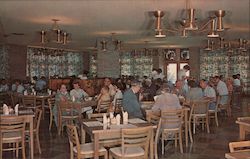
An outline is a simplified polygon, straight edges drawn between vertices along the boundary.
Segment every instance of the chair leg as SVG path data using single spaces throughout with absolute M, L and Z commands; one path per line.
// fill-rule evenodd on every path
M 177 133 L 175 133 L 175 149 L 177 146 L 177 142 L 178 138 Z
M 183 153 L 183 149 L 182 138 L 182 130 L 180 130 L 179 133 L 179 140 L 180 152 Z
M 40 155 L 41 154 L 41 150 L 39 137 L 39 133 L 37 131 L 36 136 L 37 145 L 38 149 Z
M 25 159 L 26 159 L 25 150 L 25 139 L 23 137 L 22 144 L 22 158 Z
M 164 143 L 163 134 L 161 139 L 162 151 L 162 156 L 164 153 Z
M 19 151 L 18 146 L 19 148 L 19 142 L 17 142 L 15 143 L 16 149 L 16 156 L 18 159 L 19 155 Z
M 105 152 L 104 159 L 108 159 L 108 154 L 109 153 Z
M 193 134 L 195 134 L 195 130 L 196 122 L 196 118 L 193 118 Z
M 215 112 L 215 116 L 216 126 L 218 127 L 219 126 L 218 121 L 218 116 L 217 112 Z
M 206 120 L 207 132 L 208 133 L 210 133 L 209 124 L 208 118 L 209 118 L 207 115 Z
M 49 130 L 50 132 L 52 127 L 53 117 L 52 110 L 50 108 L 50 119 Z

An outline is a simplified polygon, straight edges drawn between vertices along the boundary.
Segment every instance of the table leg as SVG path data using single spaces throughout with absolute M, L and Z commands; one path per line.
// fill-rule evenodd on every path
M 150 140 L 150 159 L 154 159 L 154 131 L 152 131 L 152 134 Z M 156 142 L 155 144 L 157 144 Z
M 99 135 L 100 134 L 96 133 L 94 135 L 94 159 L 99 159 Z
M 188 114 L 188 112 L 189 111 L 185 110 L 185 118 L 184 116 L 185 120 L 184 118 L 185 122 L 185 138 L 186 148 L 188 145 L 188 116 L 187 118 Z
M 30 126 L 29 125 L 30 129 L 30 153 L 31 159 L 35 158 L 34 157 L 34 142 L 33 127 L 33 116 L 32 119 L 31 119 L 29 124 Z
M 245 140 L 245 135 L 246 133 L 244 127 L 245 126 L 239 125 L 239 134 L 240 140 Z

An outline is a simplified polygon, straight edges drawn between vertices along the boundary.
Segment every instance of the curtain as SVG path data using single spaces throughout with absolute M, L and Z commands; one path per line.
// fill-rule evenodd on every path
M 28 47 L 27 52 L 27 72 L 28 76 L 32 77 L 35 76 L 39 77 L 43 76 L 48 77 L 56 76 L 59 77 L 63 77 L 82 74 L 83 70 L 83 60 L 82 53 L 73 51 L 63 50 L 58 49 L 42 48 L 38 48 Z
M 8 58 L 9 59 L 8 55 L 7 46 L 3 45 L 0 45 L 0 77 L 3 78 L 8 78 L 9 76 L 9 65 L 8 60 L 9 62 Z

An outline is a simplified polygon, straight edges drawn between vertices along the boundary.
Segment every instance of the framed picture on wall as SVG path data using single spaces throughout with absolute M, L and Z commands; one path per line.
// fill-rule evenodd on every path
M 181 49 L 180 52 L 180 59 L 183 60 L 189 60 L 190 56 L 189 55 L 189 49 Z
M 166 49 L 165 52 L 165 58 L 168 60 L 176 60 L 176 50 L 174 49 Z

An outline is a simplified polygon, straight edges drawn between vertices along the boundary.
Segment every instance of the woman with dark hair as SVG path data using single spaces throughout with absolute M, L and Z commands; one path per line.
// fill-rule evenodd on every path
M 193 80 L 189 80 L 188 83 L 188 85 L 190 88 L 186 96 L 186 100 L 188 101 L 199 100 L 203 98 L 203 93 L 201 88 L 199 87 L 198 87 L 197 83 Z

